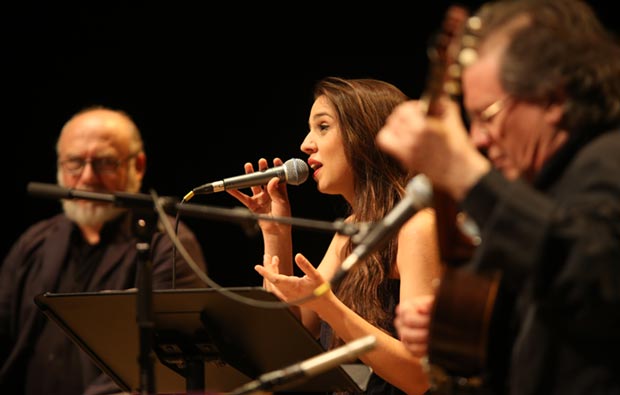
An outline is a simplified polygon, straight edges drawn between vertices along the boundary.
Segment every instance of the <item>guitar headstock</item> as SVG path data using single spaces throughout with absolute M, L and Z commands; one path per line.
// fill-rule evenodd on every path
M 474 60 L 476 55 L 475 49 L 476 39 L 474 33 L 479 25 L 478 19 L 470 16 L 468 9 L 460 5 L 450 5 L 446 12 L 439 32 L 434 36 L 432 45 L 430 45 L 427 51 L 430 63 L 430 71 L 426 89 L 421 99 L 427 114 L 431 115 L 435 113 L 437 100 L 443 95 L 448 95 L 454 99 L 461 95 L 461 86 L 460 81 L 462 68 Z

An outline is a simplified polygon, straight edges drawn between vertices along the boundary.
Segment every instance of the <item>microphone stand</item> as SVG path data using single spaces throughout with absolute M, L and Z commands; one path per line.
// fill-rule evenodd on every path
M 156 227 L 157 219 L 155 211 L 147 208 L 153 206 L 153 200 L 145 195 L 118 192 L 111 194 L 99 193 L 87 191 L 71 190 L 53 184 L 29 183 L 27 189 L 32 194 L 54 199 L 79 199 L 92 200 L 112 203 L 117 206 L 133 209 L 133 229 L 138 239 L 136 246 L 138 266 L 137 272 L 138 280 L 136 307 L 136 319 L 139 330 L 140 347 L 138 359 L 140 368 L 140 390 L 142 395 L 156 395 L 156 389 L 154 375 L 154 339 L 155 333 L 152 303 L 152 263 L 150 255 L 150 242 Z
M 134 231 L 139 240 L 136 245 L 138 259 L 138 283 L 136 304 L 137 314 L 136 319 L 139 330 L 140 345 L 138 358 L 140 370 L 140 393 L 144 395 L 155 395 L 156 391 L 154 369 L 154 342 L 155 330 L 154 317 L 152 303 L 152 261 L 150 257 L 151 242 L 157 220 L 153 212 L 148 212 L 142 209 L 135 209 L 134 213 L 142 212 L 143 214 L 134 219 Z
M 347 223 L 343 220 L 339 219 L 333 222 L 291 217 L 283 217 L 252 213 L 249 209 L 239 207 L 225 208 L 187 203 L 181 203 L 174 197 L 165 196 L 159 198 L 166 213 L 171 215 L 186 214 L 195 217 L 217 220 L 232 220 L 244 225 L 255 223 L 262 220 L 282 223 L 315 231 L 336 232 L 343 235 L 357 237 L 364 236 L 373 224 L 359 224 Z M 26 188 L 30 194 L 53 199 L 82 199 L 108 202 L 120 207 L 134 207 L 154 210 L 154 204 L 152 196 L 147 194 L 122 192 L 102 193 L 70 189 L 53 184 L 30 182 Z
M 81 199 L 107 202 L 119 207 L 133 209 L 134 231 L 138 238 L 137 247 L 138 262 L 137 315 L 136 319 L 139 330 L 140 347 L 138 360 L 140 368 L 140 390 L 142 395 L 156 395 L 154 368 L 154 347 L 155 327 L 152 300 L 152 263 L 150 255 L 150 242 L 156 228 L 157 218 L 153 197 L 147 194 L 122 192 L 102 193 L 70 189 L 53 184 L 30 182 L 26 188 L 30 194 L 53 199 Z M 261 220 L 280 222 L 313 230 L 336 232 L 345 235 L 354 236 L 366 231 L 370 225 L 362 225 L 346 223 L 342 220 L 330 222 L 289 217 L 277 217 L 252 213 L 246 209 L 234 208 L 230 209 L 184 203 L 178 203 L 177 199 L 169 197 L 159 197 L 165 212 L 172 215 L 179 213 L 204 218 L 220 220 L 232 219 L 244 225 Z M 204 389 L 197 380 L 190 380 L 192 389 Z

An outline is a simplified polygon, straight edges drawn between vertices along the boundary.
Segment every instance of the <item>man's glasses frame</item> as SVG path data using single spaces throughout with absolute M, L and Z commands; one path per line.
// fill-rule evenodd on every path
M 115 157 L 107 156 L 91 158 L 71 157 L 58 161 L 58 164 L 63 170 L 72 175 L 78 175 L 82 173 L 87 164 L 91 165 L 93 171 L 98 174 L 112 174 L 117 172 L 121 165 L 136 157 L 140 152 L 136 152 L 123 159 L 120 159 Z
M 472 125 L 475 121 L 481 125 L 489 125 L 496 116 L 503 110 L 508 107 L 511 100 L 511 96 L 505 96 L 497 100 L 492 103 L 484 109 L 476 114 L 470 114 L 469 118 Z

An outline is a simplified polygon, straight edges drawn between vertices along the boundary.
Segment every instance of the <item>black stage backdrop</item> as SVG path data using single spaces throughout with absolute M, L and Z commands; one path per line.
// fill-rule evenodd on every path
M 4 115 L 2 167 L 4 171 L 2 257 L 19 234 L 35 221 L 60 211 L 60 203 L 28 195 L 26 187 L 29 182 L 55 183 L 55 142 L 62 124 L 76 111 L 93 103 L 124 109 L 133 116 L 143 134 L 149 161 L 143 191 L 181 198 L 195 186 L 243 173 L 243 163 L 263 157 L 307 158 L 298 148 L 306 133 L 313 83 L 324 76 L 379 78 L 393 83 L 414 99 L 423 89 L 427 73 L 426 46 L 439 25 L 449 1 L 404 4 L 372 3 L 365 6 L 357 3 L 348 7 L 312 2 L 292 4 L 286 7 L 267 4 L 188 2 L 105 1 L 97 2 L 47 2 L 25 1 L 6 10 L 2 31 Z M 252 266 L 261 262 L 262 242 L 259 235 L 249 233 L 235 222 L 184 217 L 200 238 L 213 280 L 224 286 L 256 285 L 261 283 Z M 304 185 L 288 187 L 295 217 L 334 222 L 344 214 L 339 198 L 319 194 L 311 178 Z M 303 252 L 317 265 L 332 234 L 296 229 L 295 252 Z M 240 205 L 226 193 L 194 197 L 191 203 L 228 208 Z M 603 0 L 593 3 L 603 19 L 611 23 L 610 6 Z M 467 0 L 464 5 L 474 9 L 480 2 Z

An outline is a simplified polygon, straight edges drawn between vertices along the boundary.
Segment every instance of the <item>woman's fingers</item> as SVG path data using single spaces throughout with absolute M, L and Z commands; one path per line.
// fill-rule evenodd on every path
M 250 188 L 252 192 L 253 196 L 263 192 L 263 189 L 261 185 L 256 185 L 258 186 L 253 186 Z M 262 158 L 258 160 L 258 167 L 259 171 L 266 169 L 266 159 Z M 254 172 L 254 168 L 252 164 L 248 162 L 244 166 L 246 174 L 250 174 Z

